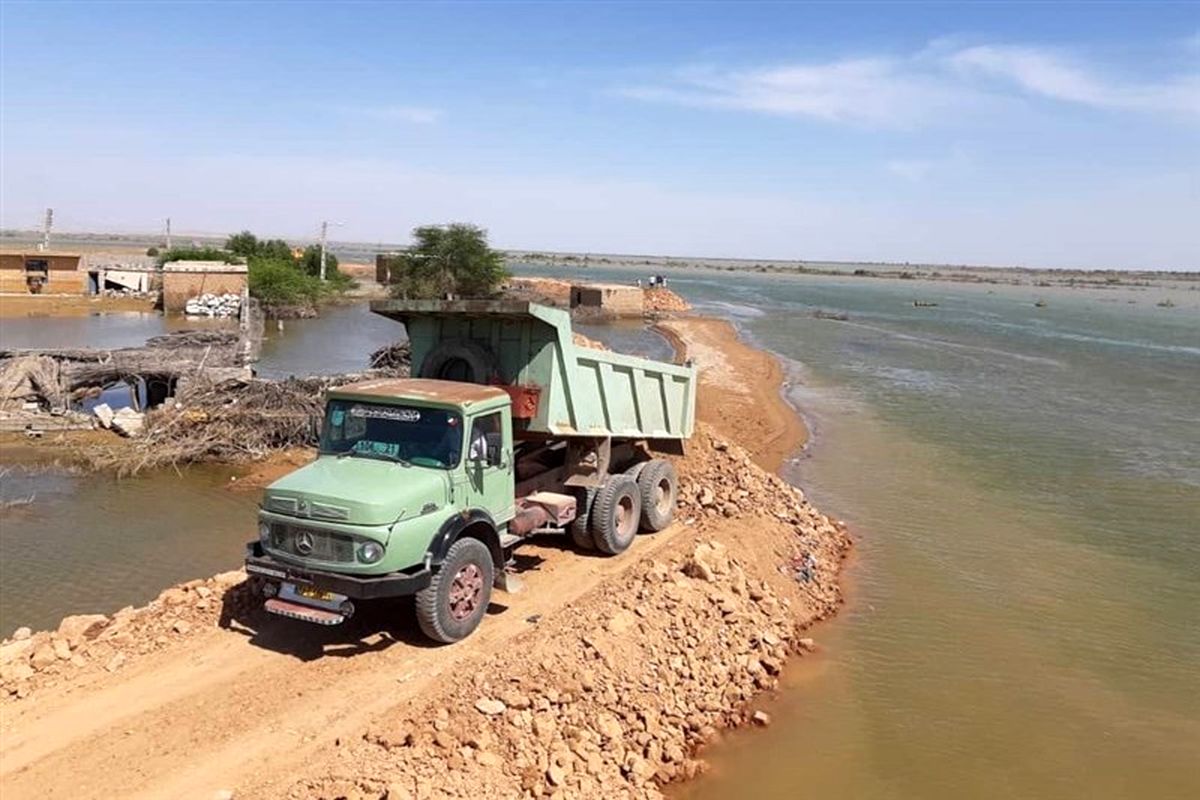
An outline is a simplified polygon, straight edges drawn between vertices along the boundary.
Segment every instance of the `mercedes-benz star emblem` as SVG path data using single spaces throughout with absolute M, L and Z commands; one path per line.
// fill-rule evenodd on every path
M 312 534 L 307 531 L 303 531 L 296 535 L 295 547 L 298 552 L 302 555 L 308 555 L 313 551 L 315 542 Z

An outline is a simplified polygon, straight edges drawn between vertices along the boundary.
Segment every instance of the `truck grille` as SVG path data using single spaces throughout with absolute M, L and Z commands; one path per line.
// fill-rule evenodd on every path
M 355 561 L 354 539 L 347 535 L 287 524 L 276 524 L 271 527 L 271 548 L 299 557 L 328 562 L 350 563 Z

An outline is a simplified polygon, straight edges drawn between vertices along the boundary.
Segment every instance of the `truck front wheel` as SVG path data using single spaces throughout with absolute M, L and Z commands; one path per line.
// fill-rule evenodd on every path
M 636 481 L 623 473 L 609 476 L 597 493 L 590 515 L 591 529 L 597 549 L 606 554 L 613 555 L 623 552 L 630 546 L 638 531 L 641 512 L 641 497 Z
M 488 547 L 478 539 L 464 538 L 455 542 L 448 551 L 444 560 L 428 586 L 416 593 L 416 612 L 418 624 L 425 635 L 438 642 L 451 643 L 467 637 L 478 627 L 488 605 L 495 575 L 495 567 Z

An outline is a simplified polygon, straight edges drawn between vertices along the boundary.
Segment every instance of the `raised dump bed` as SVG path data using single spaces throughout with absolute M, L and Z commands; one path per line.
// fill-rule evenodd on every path
M 513 397 L 514 432 L 517 436 L 608 437 L 621 439 L 682 440 L 691 436 L 695 417 L 696 368 L 692 365 L 675 365 L 574 344 L 568 312 L 526 301 L 486 300 L 436 301 L 383 300 L 371 302 L 372 311 L 405 324 L 411 344 L 414 376 L 498 385 Z

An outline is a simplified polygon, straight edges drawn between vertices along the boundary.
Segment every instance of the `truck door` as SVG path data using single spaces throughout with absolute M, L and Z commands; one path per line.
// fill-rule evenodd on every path
M 503 411 L 496 411 L 482 414 L 473 418 L 469 435 L 464 446 L 464 464 L 467 476 L 468 504 L 473 507 L 482 507 L 489 511 L 498 524 L 512 518 L 514 511 L 514 468 L 511 441 L 511 416 Z

